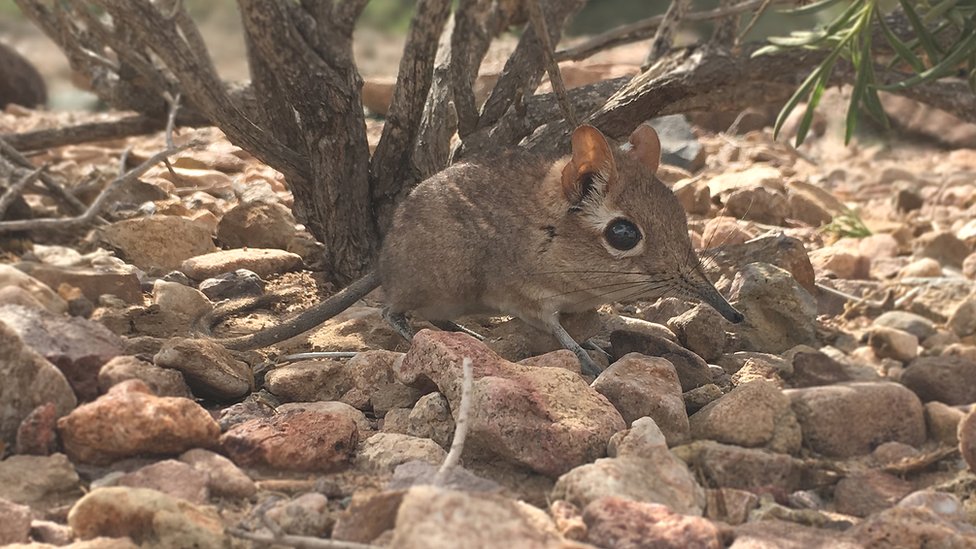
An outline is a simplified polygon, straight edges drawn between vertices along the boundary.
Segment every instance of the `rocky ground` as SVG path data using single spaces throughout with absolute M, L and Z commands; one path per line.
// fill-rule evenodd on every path
M 294 546 L 299 535 L 398 548 L 463 547 L 976 547 L 976 293 L 976 219 L 976 150 L 862 133 L 849 148 L 840 143 L 843 101 L 835 96 L 810 141 L 798 150 L 772 139 L 768 128 L 715 134 L 716 119 L 660 120 L 668 151 L 661 173 L 689 213 L 691 231 L 718 286 L 748 319 L 731 326 L 710 308 L 674 299 L 607 306 L 584 327 L 610 355 L 595 357 L 609 366 L 596 380 L 583 376 L 573 355 L 514 320 L 470 317 L 462 323 L 489 337 L 484 345 L 465 335 L 425 329 L 408 346 L 380 319 L 381 290 L 314 331 L 260 352 L 232 353 L 210 338 L 256 332 L 334 292 L 318 278 L 320 248 L 290 213 L 291 196 L 281 176 L 225 140 L 218 130 L 181 131 L 177 140 L 202 139 L 206 144 L 173 157 L 174 170 L 157 165 L 138 180 L 114 190 L 102 224 L 90 231 L 5 235 L 0 279 L 0 543 L 85 547 L 246 547 L 248 535 Z M 130 167 L 165 147 L 159 135 L 48 150 L 32 157 L 88 203 L 117 175 L 124 150 Z M 462 393 L 462 359 L 474 359 L 462 465 L 436 475 L 452 444 Z M 0 116 L 0 133 L 67 124 L 93 115 L 50 114 L 12 107 Z M 271 305 L 210 324 L 216 303 L 264 295 Z M 57 213 L 53 198 L 30 190 L 24 202 L 37 217 Z M 362 351 L 351 360 L 291 359 L 289 354 L 308 351 Z

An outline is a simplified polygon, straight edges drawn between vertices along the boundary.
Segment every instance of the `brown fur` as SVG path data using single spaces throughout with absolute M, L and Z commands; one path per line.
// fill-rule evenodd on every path
M 661 153 L 656 134 L 647 125 L 636 131 L 630 153 L 609 144 L 595 128 L 583 126 L 574 135 L 574 155 L 553 161 L 521 153 L 511 153 L 501 158 L 457 164 L 421 183 L 399 207 L 383 246 L 378 267 L 386 299 L 393 312 L 413 312 L 429 319 L 449 319 L 469 313 L 498 312 L 514 315 L 540 328 L 551 314 L 586 310 L 620 299 L 657 296 L 669 292 L 713 300 L 717 294 L 701 272 L 688 235 L 685 214 L 673 193 L 653 176 Z M 633 255 L 616 253 L 603 242 L 604 223 L 621 216 L 638 225 L 643 235 L 640 253 Z
M 419 184 L 398 207 L 380 253 L 378 269 L 314 308 L 274 328 L 223 342 L 233 349 L 251 349 L 297 335 L 334 316 L 381 283 L 390 314 L 414 313 L 430 321 L 445 321 L 470 313 L 497 312 L 512 315 L 552 334 L 576 354 L 592 374 L 593 366 L 587 355 L 560 325 L 559 315 L 590 310 L 613 301 L 672 294 L 704 300 L 733 322 L 742 321 L 742 315 L 728 304 L 705 277 L 689 240 L 685 213 L 673 193 L 654 176 L 660 159 L 660 143 L 653 129 L 644 125 L 634 131 L 625 149 L 609 143 L 599 131 L 588 125 L 574 131 L 572 155 L 554 160 L 518 152 L 456 164 Z M 605 228 L 620 218 L 638 226 L 643 238 L 629 250 L 615 249 L 605 238 Z

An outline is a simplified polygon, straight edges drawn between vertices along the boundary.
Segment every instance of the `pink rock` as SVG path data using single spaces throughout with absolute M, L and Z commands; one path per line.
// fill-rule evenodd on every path
M 0 545 L 3 545 L 28 542 L 31 524 L 31 508 L 25 505 L 21 505 L 5 499 L 0 498 Z
M 308 471 L 330 471 L 338 469 L 349 463 L 356 451 L 359 435 L 355 421 L 343 414 L 318 412 L 310 410 L 296 410 L 282 413 L 269 418 L 259 418 L 246 421 L 235 426 L 220 437 L 221 446 L 234 462 L 242 466 L 267 466 L 277 469 Z
M 193 447 L 214 447 L 221 429 L 206 410 L 190 399 L 175 397 L 155 397 L 141 380 L 129 380 L 112 387 L 107 394 L 90 403 L 81 406 L 58 421 L 58 427 L 66 452 L 72 460 L 86 463 L 103 464 L 122 458 L 140 455 L 160 455 L 177 454 Z
M 706 223 L 702 236 L 703 243 L 702 247 L 706 249 L 723 246 L 742 244 L 749 240 L 755 235 L 743 228 L 735 218 L 731 217 L 724 217 L 720 216 L 712 219 Z
M 640 502 L 614 497 L 605 497 L 592 502 L 584 509 L 583 517 L 588 529 L 587 541 L 599 547 L 611 548 L 656 549 L 718 549 L 722 546 L 719 529 L 707 519 L 677 514 L 664 505 Z
M 195 503 L 205 503 L 209 496 L 207 475 L 188 464 L 170 459 L 148 465 L 119 478 L 116 485 L 137 488 L 149 488 Z
M 904 497 L 913 491 L 913 485 L 907 481 L 880 471 L 869 470 L 861 473 L 856 473 L 842 479 L 836 485 L 834 493 L 836 510 L 841 513 L 861 517 L 865 517 L 893 506 Z
M 189 464 L 196 470 L 207 475 L 207 486 L 211 494 L 218 497 L 241 498 L 252 497 L 256 492 L 256 486 L 251 478 L 226 457 L 204 449 L 194 449 L 186 452 L 180 456 L 180 461 Z
M 670 447 L 685 442 L 689 436 L 689 422 L 682 395 L 681 386 L 676 370 L 672 364 L 663 358 L 650 357 L 635 353 L 624 355 L 593 381 L 592 387 L 610 400 L 621 414 L 629 425 L 639 418 L 647 416 L 651 417 L 664 433 Z
M 397 378 L 409 386 L 431 389 L 435 386 L 450 402 L 452 410 L 456 410 L 460 402 L 462 380 L 461 365 L 464 358 L 472 359 L 474 378 L 468 438 L 464 453 L 471 458 L 494 455 L 550 476 L 558 476 L 578 465 L 590 462 L 605 455 L 607 442 L 613 434 L 626 426 L 620 414 L 606 398 L 590 387 L 577 375 L 560 368 L 546 368 L 522 366 L 504 360 L 483 344 L 464 334 L 422 330 L 414 338 L 411 348 L 396 369 Z
M 976 471 L 976 409 L 967 414 L 960 424 L 958 428 L 959 448 L 962 456 L 972 471 Z
M 16 448 L 16 454 L 48 455 L 54 452 L 57 448 L 56 432 L 57 410 L 53 403 L 48 402 L 34 409 L 21 423 L 17 431 Z
M 871 264 L 871 258 L 836 246 L 822 248 L 809 253 L 810 260 L 816 271 L 821 274 L 831 273 L 842 279 L 869 279 Z

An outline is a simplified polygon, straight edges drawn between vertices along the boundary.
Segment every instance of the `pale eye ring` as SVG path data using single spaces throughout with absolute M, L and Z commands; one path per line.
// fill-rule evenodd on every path
M 604 238 L 610 246 L 618 250 L 623 251 L 631 250 L 639 243 L 642 238 L 642 234 L 635 224 L 626 219 L 619 218 L 610 222 L 607 226 L 604 232 Z

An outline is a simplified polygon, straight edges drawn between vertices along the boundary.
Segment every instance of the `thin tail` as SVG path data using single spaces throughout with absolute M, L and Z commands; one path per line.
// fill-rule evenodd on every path
M 380 286 L 380 278 L 375 269 L 329 298 L 283 323 L 249 335 L 217 340 L 221 345 L 233 350 L 250 350 L 265 347 L 295 336 L 314 328 L 345 310 L 373 290 Z

